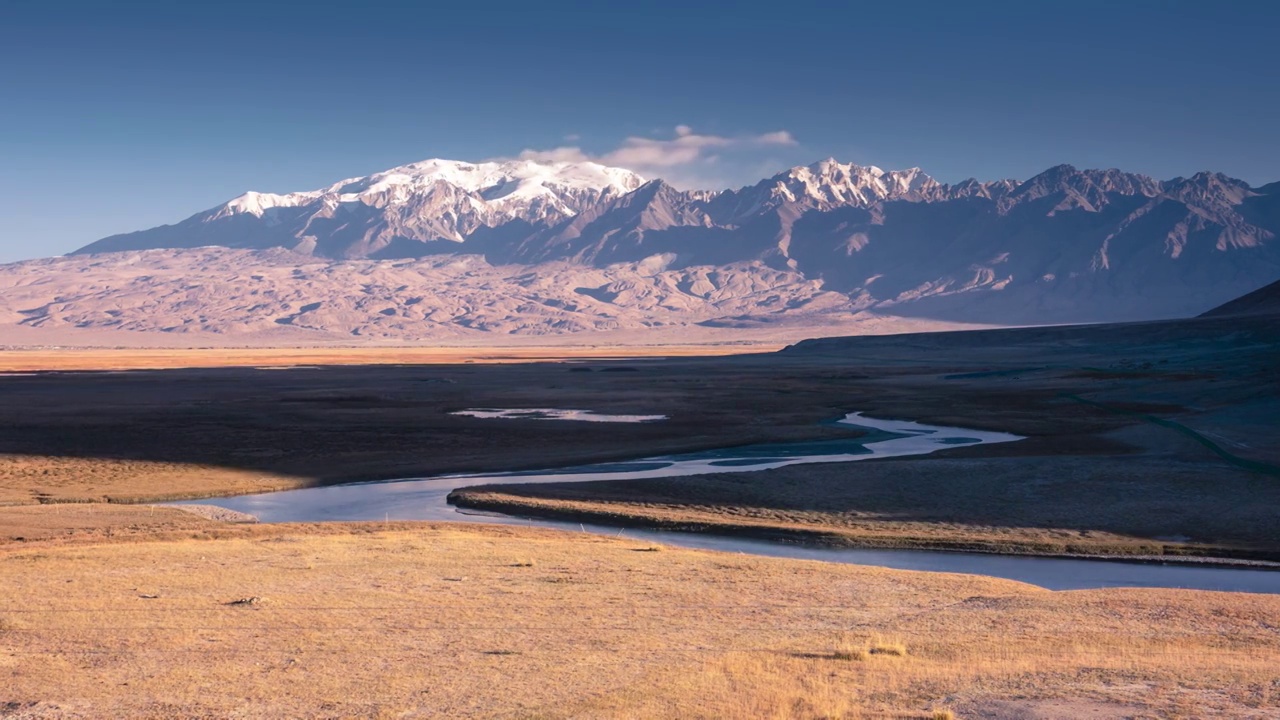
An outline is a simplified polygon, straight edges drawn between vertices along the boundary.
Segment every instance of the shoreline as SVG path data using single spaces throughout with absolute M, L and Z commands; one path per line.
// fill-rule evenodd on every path
M 784 545 L 791 544 L 816 548 L 886 550 L 983 554 L 1001 557 L 1053 558 L 1143 564 L 1193 566 L 1244 569 L 1280 570 L 1280 551 L 1258 551 L 1212 548 L 1200 553 L 1197 548 L 1151 540 L 1167 552 L 1157 554 L 1129 552 L 1131 546 L 1112 546 L 1116 551 L 1107 553 L 1105 544 L 1076 552 L 1057 550 L 1050 544 L 1031 541 L 999 543 L 961 537 L 932 539 L 903 534 L 886 534 L 859 537 L 820 527 L 780 527 L 728 522 L 686 521 L 649 517 L 622 512 L 550 507 L 535 502 L 475 498 L 498 484 L 481 484 L 460 488 L 449 493 L 447 503 L 455 508 L 497 513 L 518 518 L 596 524 L 614 528 L 680 532 L 760 540 Z M 262 490 L 248 488 L 239 492 L 176 493 L 123 499 L 69 500 L 4 505 L 10 507 L 26 507 L 68 505 L 156 506 L 181 507 L 178 503 L 260 494 Z M 318 482 L 299 480 L 297 486 L 277 488 L 274 492 L 351 485 L 367 485 L 409 482 L 433 477 L 426 474 L 385 479 L 355 479 Z M 584 462 L 601 463 L 636 460 L 635 453 L 612 453 L 605 457 Z M 496 470 L 477 470 L 447 475 L 546 469 L 544 465 Z M 968 457 L 980 458 L 986 455 L 976 445 L 953 449 Z M 674 452 L 694 452 L 720 448 L 724 446 L 701 444 Z M 866 437 L 867 430 L 853 426 L 842 428 L 853 437 Z M 398 522 L 431 524 L 434 520 L 403 520 Z M 866 462 L 882 462 L 892 458 L 874 458 Z M 834 423 L 824 423 L 818 427 L 830 428 Z
M 560 521 L 587 523 L 625 530 L 634 529 L 661 532 L 665 531 L 760 540 L 783 545 L 791 544 L 821 549 L 849 549 L 917 551 L 977 554 L 998 556 L 1082 560 L 1151 565 L 1171 565 L 1280 571 L 1280 554 L 1263 551 L 1232 556 L 1228 554 L 1204 555 L 1194 553 L 1150 554 L 1039 551 L 1024 547 L 1020 550 L 978 541 L 939 541 L 899 542 L 910 536 L 886 536 L 860 539 L 823 530 L 804 528 L 762 528 L 745 525 L 673 522 L 581 511 L 546 509 L 542 514 L 523 504 L 467 500 L 467 488 L 449 494 L 449 504 L 457 508 L 464 519 L 468 514 L 462 510 L 477 510 L 485 514 L 498 514 L 519 519 Z M 186 503 L 155 505 L 178 509 L 198 516 L 233 524 L 262 522 L 257 516 L 210 504 Z M 432 525 L 440 523 L 484 524 L 463 520 L 394 520 L 397 525 Z M 386 522 L 372 521 L 331 520 L 317 523 L 381 526 Z M 112 505 L 150 505 L 154 503 L 101 503 Z M 261 523 L 271 525 L 292 523 Z
M 1145 564 L 1162 564 L 1280 571 L 1280 552 L 1215 550 L 1215 555 L 1199 554 L 1193 551 L 1173 554 L 1082 552 L 1078 553 L 1036 549 L 1029 543 L 1013 543 L 1007 546 L 975 540 L 919 540 L 906 535 L 858 538 L 819 528 L 758 526 L 747 524 L 679 521 L 608 512 L 549 507 L 510 501 L 469 498 L 472 487 L 449 493 L 448 503 L 456 508 L 494 513 L 518 518 L 595 524 L 613 528 L 676 532 L 758 540 L 781 544 L 793 544 L 817 548 L 969 553 L 998 556 L 1067 559 Z M 1179 548 L 1176 544 L 1165 548 Z

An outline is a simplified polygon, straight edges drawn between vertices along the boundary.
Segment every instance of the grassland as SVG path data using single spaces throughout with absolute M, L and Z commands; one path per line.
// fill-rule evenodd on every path
M 1013 432 L 1028 439 L 1003 445 L 949 449 L 927 457 L 663 481 L 479 488 L 458 498 L 524 512 L 880 546 L 973 547 L 995 551 L 1270 556 L 1280 551 L 1278 388 L 1275 325 L 1218 320 L 1211 324 L 879 338 L 798 348 L 776 355 L 435 364 L 418 357 L 334 352 L 313 356 L 180 353 L 47 358 L 0 379 L 0 710 L 4 718 L 211 717 L 825 718 L 1270 718 L 1280 700 L 1280 597 L 1165 590 L 1048 591 L 1004 580 L 714 554 L 535 529 L 390 523 L 291 525 L 234 524 L 136 503 L 435 473 L 549 467 L 736 445 L 856 435 L 823 422 L 849 411 Z M 461 417 L 449 413 L 468 407 L 564 407 L 671 417 L 665 422 L 628 426 Z
M 94 505 L 10 508 L 47 532 L 0 545 L 0 711 L 10 717 L 94 718 L 123 717 L 933 718 L 948 710 L 963 718 L 1070 718 L 1267 717 L 1280 699 L 1280 636 L 1274 630 L 1280 598 L 1203 592 L 1131 590 L 1053 592 L 997 579 L 725 555 L 543 530 L 452 525 L 224 525 L 167 509 Z M 96 512 L 100 523 L 135 526 L 137 533 L 108 538 L 83 523 Z M 79 511 L 78 518 L 58 520 L 61 510 Z

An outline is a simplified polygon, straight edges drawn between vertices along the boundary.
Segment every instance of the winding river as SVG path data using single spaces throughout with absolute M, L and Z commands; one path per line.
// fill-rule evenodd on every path
M 829 548 L 688 532 L 620 529 L 460 510 L 447 503 L 449 492 L 464 487 L 494 483 L 511 484 L 621 480 L 763 470 L 805 463 L 858 461 L 872 458 L 923 455 L 956 445 L 1012 442 L 1022 438 L 1009 434 L 870 418 L 854 412 L 836 422 L 869 432 L 859 438 L 758 445 L 550 470 L 458 475 L 348 484 L 206 500 L 202 502 L 254 515 L 264 522 L 407 520 L 480 522 L 548 527 L 628 537 L 685 547 L 916 570 L 970 573 L 1013 579 L 1056 590 L 1108 587 L 1168 587 L 1280 594 L 1280 572 L 1256 567 L 1222 567 L 1191 563 L 1144 563 L 935 551 Z

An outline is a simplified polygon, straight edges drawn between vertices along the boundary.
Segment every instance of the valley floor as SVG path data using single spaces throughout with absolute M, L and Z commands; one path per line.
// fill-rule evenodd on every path
M 827 422 L 848 412 L 1018 433 L 1028 439 L 999 445 L 949 449 L 929 456 L 661 481 L 467 490 L 461 502 L 498 501 L 527 512 L 782 535 L 849 544 L 980 548 L 999 552 L 1280 556 L 1277 324 L 1229 320 L 1086 329 L 1042 329 L 809 343 L 772 355 L 491 364 L 196 368 L 33 372 L 0 375 L 0 688 L 0 717 L 229 716 L 546 717 L 793 717 L 994 718 L 1267 717 L 1280 702 L 1280 599 L 1274 596 L 1162 590 L 1047 591 L 1005 580 L 708 553 L 548 530 L 423 523 L 264 525 L 230 523 L 141 502 L 441 473 L 557 467 L 736 445 L 856 436 Z M 632 425 L 476 418 L 449 414 L 470 407 L 557 407 L 670 416 L 668 421 Z
M 720 357 L 609 358 L 558 356 L 554 362 L 428 364 L 433 351 L 284 351 L 254 359 L 255 367 L 194 367 L 106 372 L 64 371 L 96 360 L 60 355 L 64 370 L 0 374 L 0 504 L 155 501 L 261 492 L 320 484 L 450 473 L 552 468 L 729 446 L 857 436 L 856 431 L 823 423 L 849 412 L 1017 433 L 1028 439 L 1002 445 L 949 449 L 926 457 L 793 467 L 764 472 L 667 480 L 476 488 L 454 494 L 458 504 L 537 515 L 775 536 L 853 545 L 982 549 L 1018 553 L 1280 557 L 1280 380 L 1274 365 L 1280 332 L 1266 319 L 1197 321 L 1091 328 L 1052 328 L 817 341 L 781 353 Z M 669 417 L 666 421 L 633 425 L 477 418 L 450 414 L 471 407 L 559 407 Z M 96 358 L 101 367 L 142 368 L 202 361 L 195 353 L 120 353 Z M 246 351 L 220 351 L 203 360 L 211 365 L 244 359 Z M 531 359 L 505 352 L 476 352 L 475 360 Z

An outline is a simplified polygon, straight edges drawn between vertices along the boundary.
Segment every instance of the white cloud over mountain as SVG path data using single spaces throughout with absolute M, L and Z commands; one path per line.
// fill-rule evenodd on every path
M 562 146 L 545 150 L 527 149 L 518 154 L 518 159 L 542 162 L 578 162 L 589 161 L 632 170 L 646 177 L 659 177 L 680 188 L 718 188 L 744 184 L 757 177 L 761 165 L 775 165 L 779 168 L 791 165 L 789 158 L 770 159 L 780 151 L 799 148 L 799 143 L 789 131 L 781 130 L 757 134 L 726 136 L 696 132 L 690 125 L 682 124 L 673 128 L 673 137 L 667 138 L 628 136 L 615 149 L 599 154 L 592 154 L 577 146 Z

